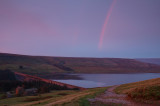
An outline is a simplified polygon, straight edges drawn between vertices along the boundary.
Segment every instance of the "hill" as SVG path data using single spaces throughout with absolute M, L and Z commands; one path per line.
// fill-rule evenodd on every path
M 128 93 L 130 93 L 128 92 L 135 90 L 133 89 L 144 88 L 154 86 L 160 86 L 160 78 L 156 78 L 154 79 L 153 79 L 142 81 L 131 83 L 127 84 L 123 84 L 118 87 L 117 87 L 115 91 L 118 93 L 125 93 L 123 94 Z
M 0 69 L 4 70 L 5 69 L 9 69 L 14 71 L 32 75 L 44 76 L 51 75 L 57 73 L 147 73 L 151 72 L 158 73 L 160 72 L 160 66 L 154 64 L 146 63 L 141 62 L 133 59 L 113 58 L 86 58 L 66 57 L 60 57 L 40 56 L 36 56 L 20 55 L 14 54 L 0 53 Z
M 155 78 L 157 79 L 153 79 L 137 82 L 126 84 L 121 85 L 115 89 L 115 92 L 121 94 L 121 93 L 126 94 L 127 94 L 128 98 L 130 98 L 135 101 L 137 102 L 141 102 L 152 104 L 152 106 L 159 106 L 160 94 L 160 78 Z
M 17 79 L 23 82 L 26 81 L 26 82 L 35 81 L 39 81 L 44 82 L 49 84 L 53 84 L 59 86 L 64 87 L 64 86 L 68 89 L 75 89 L 84 90 L 85 88 L 80 87 L 72 85 L 59 82 L 46 79 L 34 76 L 29 75 L 16 72 L 15 71 L 15 75 Z
M 143 62 L 155 64 L 160 65 L 160 58 L 138 58 L 140 59 L 135 59 L 142 62 Z
M 22 86 L 22 85 L 26 88 L 30 88 L 34 87 L 38 89 L 40 91 L 44 91 L 48 89 L 48 91 L 51 90 L 74 90 L 72 89 L 77 90 L 84 90 L 85 88 L 80 87 L 72 85 L 59 82 L 46 79 L 34 76 L 21 73 L 15 72 L 13 72 L 9 70 L 0 70 L 0 92 L 14 91 L 17 88 L 15 87 Z M 45 90 L 42 89 L 46 88 L 45 89 Z

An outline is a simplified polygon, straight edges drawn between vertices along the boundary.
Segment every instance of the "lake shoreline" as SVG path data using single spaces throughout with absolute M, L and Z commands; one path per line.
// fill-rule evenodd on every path
M 160 72 L 159 74 L 155 73 L 136 73 L 132 74 L 128 73 L 122 74 L 123 73 L 119 74 L 115 73 L 117 74 L 70 74 L 70 76 L 75 76 L 80 78 L 82 79 L 75 79 L 70 77 L 68 80 L 68 78 L 66 79 L 49 79 L 51 80 L 55 80 L 59 82 L 65 83 L 78 86 L 86 88 L 90 88 L 99 87 L 110 86 L 123 84 L 135 82 L 151 79 L 156 78 L 160 78 Z
M 122 73 L 116 73 L 112 72 L 114 73 L 55 73 L 47 75 L 41 75 L 38 77 L 47 78 L 45 79 L 59 80 L 72 80 L 70 79 L 77 80 L 84 80 L 84 78 L 80 76 L 85 74 L 89 75 L 93 75 L 98 74 L 96 75 L 110 74 L 147 74 L 143 72 L 141 73 L 134 72 L 132 73 L 130 72 L 126 73 L 128 72 Z M 160 73 L 153 73 L 155 72 L 151 73 L 150 71 L 150 74 L 160 74 Z

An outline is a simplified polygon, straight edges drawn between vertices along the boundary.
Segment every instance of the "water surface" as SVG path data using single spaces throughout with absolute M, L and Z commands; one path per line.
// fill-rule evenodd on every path
M 86 88 L 90 88 L 99 87 L 109 86 L 122 84 L 134 82 L 141 81 L 149 79 L 158 78 L 160 78 L 160 73 L 143 73 L 139 74 L 140 73 L 136 74 L 71 74 L 74 75 L 78 75 L 82 78 L 84 79 L 82 80 L 76 80 L 72 79 L 68 80 L 54 80 L 57 81 L 69 84 L 78 86 Z

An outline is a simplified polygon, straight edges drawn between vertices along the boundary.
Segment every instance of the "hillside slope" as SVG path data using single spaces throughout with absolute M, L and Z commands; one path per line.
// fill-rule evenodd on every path
M 155 72 L 159 73 L 160 71 L 160 66 L 148 63 L 139 62 L 139 61 L 132 59 L 112 58 L 85 58 L 65 57 L 59 57 L 39 56 L 34 56 L 20 55 L 12 54 L 0 53 L 0 69 L 10 69 L 16 72 L 27 73 L 25 74 L 36 75 L 49 75 L 52 73 L 140 73 Z
M 160 58 L 138 58 L 140 59 L 135 59 L 142 62 L 143 62 L 155 64 L 160 65 Z
M 21 81 L 40 81 L 53 84 L 61 86 L 66 86 L 67 88 L 74 89 L 85 90 L 85 88 L 80 87 L 72 85 L 59 82 L 55 81 L 42 78 L 34 76 L 29 75 L 16 72 L 15 71 L 16 78 Z
M 115 91 L 118 93 L 123 93 L 124 94 L 129 92 L 133 90 L 138 88 L 142 88 L 143 87 L 144 88 L 152 86 L 160 86 L 160 78 L 154 78 L 156 79 L 151 79 L 143 81 L 135 82 L 127 84 L 123 84 L 118 87 L 117 87 Z
M 115 92 L 121 94 L 127 94 L 128 98 L 129 98 L 136 102 L 142 102 L 140 103 L 151 104 L 148 106 L 152 105 L 150 106 L 159 106 L 160 102 L 159 99 L 160 101 L 160 78 L 155 78 L 157 79 L 153 79 L 137 82 L 126 84 L 121 85 L 115 89 Z

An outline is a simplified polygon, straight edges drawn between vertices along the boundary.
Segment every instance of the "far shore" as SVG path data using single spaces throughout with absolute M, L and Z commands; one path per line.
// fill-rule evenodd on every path
M 71 80 L 69 79 L 76 80 L 83 80 L 85 79 L 80 76 L 82 74 L 146 74 L 143 72 L 139 73 L 141 72 L 135 72 L 131 73 L 131 72 L 126 73 L 128 72 L 120 73 L 116 73 L 112 72 L 114 73 L 57 73 L 44 75 L 40 75 L 39 77 L 46 78 L 46 79 L 59 80 Z

